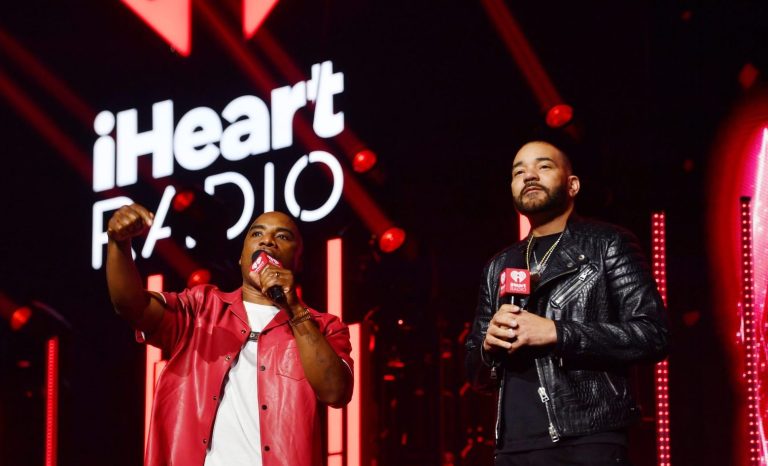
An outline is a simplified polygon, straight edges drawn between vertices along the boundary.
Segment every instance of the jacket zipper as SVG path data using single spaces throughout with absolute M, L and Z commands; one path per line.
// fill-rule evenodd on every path
M 561 293 L 559 296 L 552 300 L 552 302 L 555 306 L 559 307 L 566 301 L 574 294 L 581 289 L 584 282 L 590 274 L 594 272 L 593 268 L 589 266 L 579 274 L 576 282 L 571 285 L 570 288 Z
M 500 437 L 500 435 L 501 408 L 502 399 L 504 387 L 504 379 L 502 376 L 500 382 L 497 405 L 497 414 L 495 426 L 495 438 L 497 445 Z
M 542 378 L 538 360 L 535 363 L 539 380 L 541 385 L 539 389 L 539 394 L 544 404 L 549 423 L 548 432 L 553 443 L 560 441 L 560 436 L 552 420 L 552 409 L 549 403 L 550 400 L 543 386 Z M 504 379 L 502 376 L 500 383 L 497 406 L 497 416 L 495 430 L 495 436 L 497 443 L 500 436 L 501 404 L 501 400 L 503 393 L 504 383 Z M 557 278 L 574 273 L 576 269 L 567 270 L 549 279 L 545 282 L 540 283 L 537 288 Z M 529 299 L 532 298 L 536 291 L 534 290 Z M 497 309 L 499 303 L 496 301 Z
M 544 405 L 549 423 L 548 430 L 549 435 L 553 443 L 560 441 L 560 436 L 553 422 L 552 409 L 550 405 L 551 400 L 547 394 L 544 385 L 538 359 L 535 363 L 541 386 L 538 389 L 538 393 L 542 402 Z
M 614 395 L 619 396 L 619 393 L 612 380 L 607 372 L 602 372 L 603 375 L 612 391 L 613 391 Z

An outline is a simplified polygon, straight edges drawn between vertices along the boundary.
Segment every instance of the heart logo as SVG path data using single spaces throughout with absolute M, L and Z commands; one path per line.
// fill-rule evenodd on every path
M 526 274 L 527 275 L 525 271 L 521 271 L 515 270 L 517 271 L 511 271 L 510 276 L 515 282 L 519 283 L 523 282 L 526 278 Z

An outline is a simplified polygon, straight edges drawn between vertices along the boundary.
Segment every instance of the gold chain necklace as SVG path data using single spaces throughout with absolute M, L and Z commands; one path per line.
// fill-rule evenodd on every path
M 534 237 L 532 233 L 529 238 L 526 249 L 526 264 L 527 268 L 530 272 L 532 279 L 537 280 L 540 276 L 541 271 L 543 270 L 548 260 L 555 249 L 559 243 L 562 237 L 564 232 L 561 232 L 557 239 L 553 244 L 546 252 L 542 258 L 542 260 L 536 263 L 535 270 L 531 270 L 530 263 L 530 256 L 532 243 Z

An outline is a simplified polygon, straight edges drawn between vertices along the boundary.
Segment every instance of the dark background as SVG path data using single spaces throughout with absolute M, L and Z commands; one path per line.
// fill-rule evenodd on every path
M 447 452 L 457 456 L 471 442 L 486 443 L 491 435 L 494 401 L 463 392 L 461 335 L 472 314 L 482 265 L 495 252 L 516 239 L 517 221 L 509 199 L 509 165 L 521 140 L 544 119 L 537 103 L 479 1 L 307 1 L 281 0 L 264 25 L 306 75 L 311 64 L 329 60 L 345 75 L 345 90 L 336 100 L 349 128 L 380 158 L 378 175 L 358 178 L 392 220 L 407 231 L 410 240 L 396 255 L 377 254 L 362 223 L 343 201 L 326 220 L 300 226 L 308 239 L 304 279 L 307 301 L 322 308 L 324 301 L 324 259 L 324 240 L 340 233 L 345 237 L 347 312 L 357 322 L 368 313 L 377 330 L 376 375 L 368 387 L 379 407 L 376 448 L 382 465 L 437 465 Z M 678 464 L 729 464 L 736 448 L 732 440 L 734 395 L 725 375 L 729 369 L 718 341 L 717 317 L 709 303 L 705 222 L 706 171 L 710 150 L 719 125 L 745 93 L 737 78 L 746 62 L 761 71 L 766 64 L 767 9 L 763 2 L 541 2 L 507 3 L 564 100 L 573 106 L 589 156 L 577 162 L 584 186 L 578 210 L 628 227 L 649 245 L 650 212 L 664 209 L 668 219 L 669 312 L 675 342 L 671 354 L 672 458 Z M 103 272 L 90 267 L 91 204 L 99 199 L 89 184 L 5 98 L 0 100 L 2 235 L 0 239 L 0 290 L 19 304 L 39 299 L 60 311 L 73 328 L 65 338 L 62 373 L 61 464 L 140 464 L 143 438 L 143 347 L 133 343 L 131 330 L 111 311 Z M 193 50 L 190 58 L 179 57 L 126 7 L 115 2 L 42 2 L 4 2 L 0 8 L 0 28 L 17 40 L 95 110 L 137 108 L 145 122 L 152 103 L 173 98 L 177 120 L 186 110 L 203 105 L 219 110 L 240 94 L 269 97 L 254 87 L 217 42 L 197 11 L 193 17 Z M 41 464 L 42 348 L 34 337 L 16 334 L 0 322 L 0 458 L 3 464 Z M 44 91 L 0 48 L 0 68 L 88 155 L 97 136 Z M 205 174 L 234 169 L 253 176 L 258 212 L 261 171 L 265 160 L 277 163 L 279 180 L 294 160 L 311 149 L 296 142 L 293 147 L 250 158 L 236 166 L 219 159 Z M 633 434 L 638 439 L 633 454 L 638 464 L 652 464 L 652 418 L 646 418 Z M 155 208 L 160 194 L 140 183 L 126 190 L 134 199 Z M 652 416 L 647 370 L 636 382 L 646 416 Z M 204 176 L 175 168 L 173 184 L 200 182 Z M 474 446 L 462 464 L 480 464 L 489 446 Z M 141 263 L 143 272 L 170 272 L 157 257 Z M 313 176 L 300 196 L 306 199 L 323 186 L 322 176 Z M 168 274 L 168 288 L 183 287 L 184 278 Z M 226 246 L 232 260 L 239 254 L 240 239 Z M 247 45 L 258 61 L 265 58 L 253 40 Z M 701 319 L 685 326 L 681 317 L 692 312 Z M 21 358 L 33 362 L 29 369 L 18 368 Z M 237 35 L 236 18 L 227 16 Z

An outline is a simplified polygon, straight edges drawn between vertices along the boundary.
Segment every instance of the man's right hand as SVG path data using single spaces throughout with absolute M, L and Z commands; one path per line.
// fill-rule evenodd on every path
M 489 324 L 483 344 L 483 348 L 485 352 L 490 353 L 501 350 L 508 351 L 512 348 L 512 344 L 515 340 L 517 336 L 515 330 L 517 327 L 516 316 L 522 311 L 517 305 L 506 304 L 501 306 L 492 318 Z
M 118 243 L 122 243 L 134 237 L 144 234 L 152 224 L 155 215 L 142 206 L 136 203 L 124 206 L 117 210 L 110 219 L 107 226 L 107 234 L 110 239 Z
M 553 320 L 529 312 L 515 305 L 505 303 L 492 318 L 483 344 L 483 349 L 487 352 L 492 352 L 503 349 L 510 354 L 525 346 L 549 346 L 557 343 L 557 330 Z

